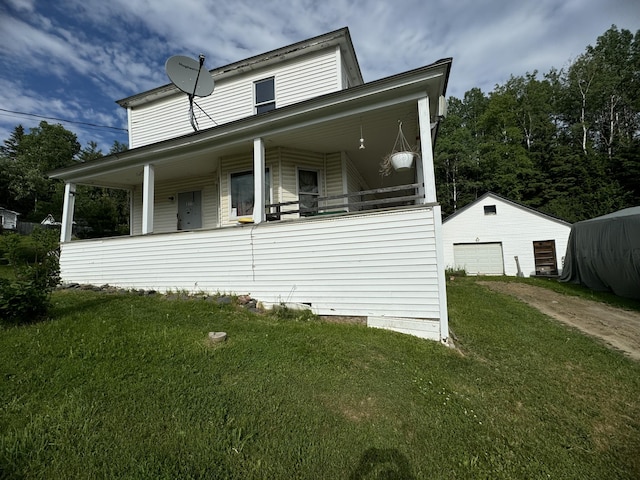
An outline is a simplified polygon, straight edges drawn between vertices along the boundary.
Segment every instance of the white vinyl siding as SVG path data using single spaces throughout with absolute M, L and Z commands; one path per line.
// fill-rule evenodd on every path
M 177 230 L 178 194 L 182 192 L 197 191 L 202 191 L 202 228 L 214 228 L 219 226 L 218 215 L 218 193 L 215 176 L 208 178 L 195 178 L 169 182 L 157 183 L 154 190 L 154 233 L 173 232 Z M 134 190 L 132 197 L 133 205 L 132 233 L 137 236 L 142 232 L 142 185 Z
M 543 240 L 555 240 L 558 268 L 562 269 L 562 259 L 565 255 L 570 229 L 570 224 L 536 211 L 503 199 L 492 194 L 488 194 L 443 222 L 443 238 L 445 267 L 455 267 L 454 244 L 489 243 L 501 243 L 503 252 L 504 275 L 516 276 L 518 272 L 514 256 L 518 256 L 522 273 L 527 277 L 535 273 L 535 263 L 533 242 Z M 495 214 L 485 214 L 484 206 L 495 206 Z
M 371 189 L 369 186 L 364 180 L 351 160 L 347 156 L 346 161 L 346 169 L 348 193 L 352 193 Z M 373 199 L 372 195 L 366 198 L 358 197 L 349 197 L 350 201 L 353 202 L 364 201 Z M 350 211 L 358 211 L 364 208 L 360 205 L 354 205 L 349 208 Z
M 305 57 L 290 61 L 286 61 L 267 67 L 217 80 L 214 76 L 215 87 L 211 96 L 201 98 L 196 97 L 195 102 L 200 108 L 193 106 L 200 130 L 254 115 L 254 82 L 270 77 L 275 79 L 275 94 L 277 107 L 281 107 L 339 90 L 343 79 L 339 77 L 338 58 L 333 48 L 327 51 L 314 52 Z M 180 93 L 140 106 L 130 109 L 130 149 L 193 132 L 188 113 L 189 105 L 187 94 Z
M 350 79 L 348 71 L 348 67 L 345 64 L 341 57 L 340 65 L 341 64 L 342 87 L 344 89 L 351 87 Z
M 341 154 L 339 153 L 325 155 L 325 187 L 323 195 L 329 197 L 343 195 L 344 193 Z M 324 206 L 327 207 L 331 207 L 331 205 L 341 205 L 347 202 L 347 198 L 332 200 L 327 201 Z M 337 210 L 343 211 L 347 211 L 345 207 L 341 207 Z
M 284 222 L 272 222 L 228 228 L 62 243 L 61 275 L 64 282 L 101 285 L 107 283 L 116 287 L 165 291 L 249 293 L 258 300 L 273 303 L 290 302 L 310 304 L 314 312 L 324 315 L 361 316 L 376 318 L 409 318 L 436 321 L 447 314 L 441 311 L 433 208 L 417 207 L 399 210 L 371 212 Z M 448 332 L 437 332 L 447 338 Z

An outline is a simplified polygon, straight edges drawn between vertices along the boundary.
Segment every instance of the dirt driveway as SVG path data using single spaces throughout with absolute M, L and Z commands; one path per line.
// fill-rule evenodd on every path
M 609 306 L 605 304 L 567 295 L 563 295 L 544 288 L 521 283 L 491 282 L 477 282 L 492 290 L 511 295 L 532 306 L 548 316 L 572 326 L 590 335 L 601 339 L 608 344 L 622 351 L 631 358 L 640 361 L 640 312 L 629 311 Z

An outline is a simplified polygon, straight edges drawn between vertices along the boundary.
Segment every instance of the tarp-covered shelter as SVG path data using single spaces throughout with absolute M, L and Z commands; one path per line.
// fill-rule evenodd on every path
M 581 284 L 595 291 L 611 291 L 617 295 L 629 298 L 640 299 L 640 206 L 624 209 L 610 214 L 575 223 L 572 227 L 569 238 L 563 271 L 560 281 Z

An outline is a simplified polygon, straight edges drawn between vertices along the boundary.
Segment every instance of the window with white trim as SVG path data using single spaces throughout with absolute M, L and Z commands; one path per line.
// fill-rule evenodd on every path
M 253 215 L 254 197 L 254 174 L 252 170 L 249 171 L 230 173 L 230 219 Z M 265 168 L 265 204 L 271 203 L 271 190 L 270 173 L 269 168 Z
M 255 109 L 255 113 L 258 114 L 270 111 L 276 108 L 275 97 L 275 81 L 273 76 L 272 77 L 254 82 Z

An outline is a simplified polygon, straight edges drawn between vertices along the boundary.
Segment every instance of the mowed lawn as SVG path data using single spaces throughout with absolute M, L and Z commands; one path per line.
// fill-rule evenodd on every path
M 469 278 L 448 283 L 450 323 L 457 349 L 405 335 L 353 325 L 328 323 L 291 312 L 257 315 L 238 307 L 202 300 L 170 300 L 165 297 L 79 291 L 56 291 L 52 319 L 25 326 L 0 328 L 0 478 L 263 479 L 635 479 L 640 478 L 640 364 L 506 296 L 493 293 Z M 209 331 L 227 331 L 227 342 L 212 346 L 205 341 Z

